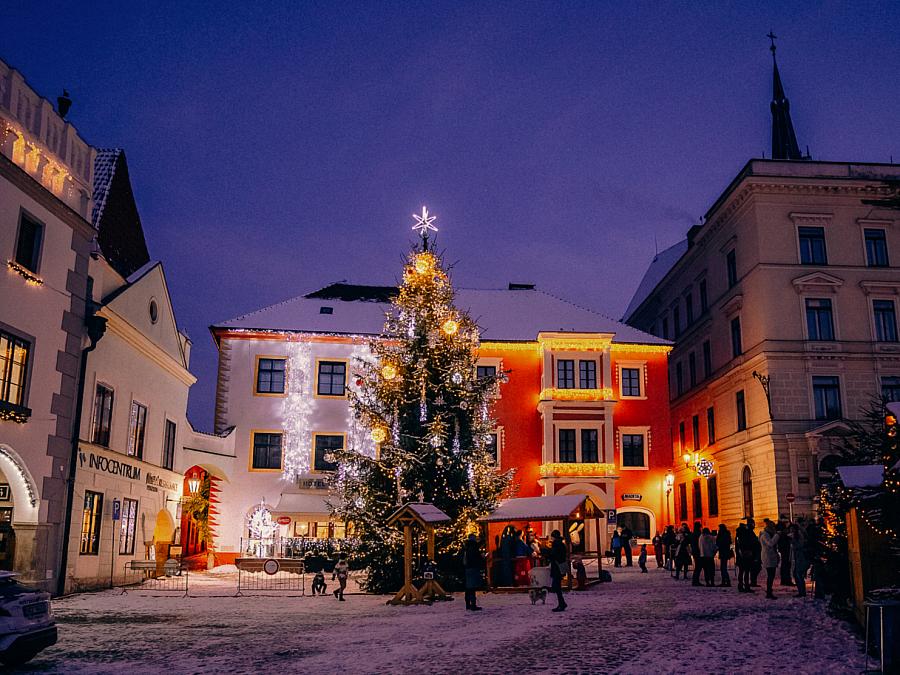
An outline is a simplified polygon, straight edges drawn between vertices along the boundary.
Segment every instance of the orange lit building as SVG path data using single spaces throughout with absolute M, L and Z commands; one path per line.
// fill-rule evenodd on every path
M 501 469 L 514 469 L 518 496 L 588 493 L 607 514 L 607 539 L 617 519 L 645 539 L 670 521 L 666 503 L 665 480 L 672 458 L 667 375 L 668 342 L 525 285 L 511 285 L 507 290 L 458 289 L 455 304 L 474 318 L 482 329 L 478 368 L 484 374 L 506 372 L 509 380 L 499 387 L 492 415 L 497 420 L 496 453 Z M 236 440 L 234 458 L 217 458 L 218 470 L 207 457 L 204 466 L 220 480 L 214 538 L 217 553 L 244 550 L 254 535 L 251 523 L 263 511 L 280 539 L 342 537 L 343 527 L 330 519 L 325 474 L 334 467 L 323 459 L 326 447 L 354 447 L 371 440 L 354 428 L 345 392 L 354 387 L 353 361 L 369 353 L 367 342 L 380 334 L 394 288 L 338 284 L 211 326 L 220 354 L 216 412 L 216 433 L 230 432 Z M 294 481 L 284 479 L 282 448 L 311 448 L 307 471 Z M 582 543 L 590 550 L 596 550 L 592 531 Z

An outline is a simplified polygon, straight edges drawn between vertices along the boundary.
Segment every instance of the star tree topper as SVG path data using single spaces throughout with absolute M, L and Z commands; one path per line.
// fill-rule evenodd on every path
M 429 213 L 426 206 L 422 206 L 422 214 L 412 214 L 416 222 L 413 226 L 412 229 L 418 232 L 421 237 L 427 241 L 429 230 L 437 232 L 438 228 L 432 224 L 437 218 Z

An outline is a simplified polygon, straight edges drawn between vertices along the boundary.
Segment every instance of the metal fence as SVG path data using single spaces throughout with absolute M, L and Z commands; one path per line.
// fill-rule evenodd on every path
M 146 591 L 158 593 L 177 594 L 187 596 L 189 587 L 189 573 L 187 569 L 183 569 L 180 564 L 172 560 L 159 564 L 155 561 L 131 561 L 125 564 L 124 579 L 122 586 L 122 593 L 126 594 L 130 591 Z
M 280 596 L 305 596 L 305 572 L 303 561 L 298 559 L 250 559 L 244 558 L 235 562 L 238 568 L 238 581 L 236 597 L 247 594 L 270 593 L 276 593 Z

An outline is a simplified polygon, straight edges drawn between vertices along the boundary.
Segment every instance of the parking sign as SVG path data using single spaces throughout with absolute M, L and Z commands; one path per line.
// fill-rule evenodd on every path
M 112 518 L 114 522 L 120 520 L 121 510 L 121 501 L 118 499 L 114 499 L 113 503 Z

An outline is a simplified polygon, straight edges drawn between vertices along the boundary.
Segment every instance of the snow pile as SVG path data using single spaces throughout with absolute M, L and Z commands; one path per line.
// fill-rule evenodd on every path
M 233 564 L 226 564 L 224 565 L 220 565 L 206 571 L 205 573 L 215 575 L 235 574 L 238 572 L 238 568 Z

